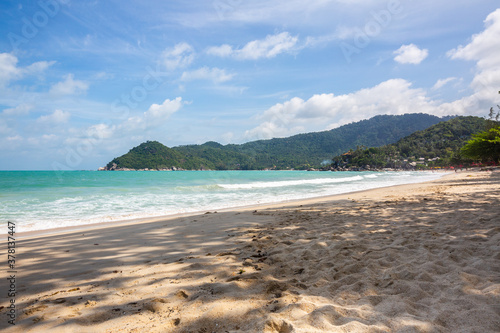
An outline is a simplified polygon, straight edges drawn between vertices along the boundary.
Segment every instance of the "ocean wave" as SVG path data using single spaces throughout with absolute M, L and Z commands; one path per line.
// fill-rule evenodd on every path
M 203 191 L 201 192 L 210 191 L 215 191 L 223 189 L 223 187 L 217 184 L 206 184 L 208 185 L 204 185 L 184 186 L 178 186 L 174 188 L 174 191 L 187 192 L 198 192 Z
M 292 186 L 309 185 L 316 185 L 341 183 L 352 182 L 360 180 L 364 180 L 362 176 L 353 176 L 355 177 L 333 178 L 322 178 L 310 179 L 296 180 L 280 181 L 258 182 L 239 184 L 217 184 L 221 187 L 227 189 L 246 189 L 261 188 L 284 187 Z

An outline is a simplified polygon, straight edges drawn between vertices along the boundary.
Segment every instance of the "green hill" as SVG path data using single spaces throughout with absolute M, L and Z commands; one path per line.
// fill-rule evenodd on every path
M 375 147 L 394 142 L 416 131 L 424 129 L 443 120 L 438 117 L 426 114 L 407 114 L 398 116 L 381 115 L 327 131 L 301 134 L 286 138 L 254 141 L 240 145 L 228 145 L 227 148 L 236 151 L 255 157 L 259 165 L 269 168 L 275 166 L 280 169 L 290 167 L 298 169 L 310 166 L 320 166 L 323 161 L 329 160 L 334 156 L 360 145 Z
M 211 141 L 201 145 L 189 145 L 169 148 L 158 142 L 149 141 L 132 149 L 126 154 L 113 160 L 106 166 L 106 170 L 123 169 L 167 169 L 178 168 L 190 170 L 208 169 L 217 170 L 239 169 L 248 170 L 256 170 L 269 168 L 284 169 L 306 169 L 310 167 L 320 167 L 323 162 L 331 160 L 331 157 L 358 146 L 375 147 L 395 142 L 400 139 L 417 131 L 425 129 L 442 121 L 442 118 L 426 114 L 407 114 L 398 116 L 377 116 L 370 119 L 346 125 L 327 131 L 301 134 L 285 138 L 278 138 L 267 140 L 260 140 L 238 145 L 234 144 L 224 145 Z
M 201 162 L 194 158 L 191 159 L 187 158 L 182 154 L 156 141 L 147 141 L 132 149 L 126 154 L 114 159 L 106 165 L 106 169 L 110 170 L 121 169 L 170 169 L 174 167 L 178 168 L 181 166 L 196 169 L 201 165 L 196 164 L 196 162 Z
M 355 150 L 338 156 L 333 159 L 333 164 L 334 168 L 364 168 L 369 165 L 372 168 L 412 168 L 416 166 L 445 166 L 463 164 L 467 164 L 469 161 L 461 156 L 460 152 L 460 148 L 471 138 L 472 134 L 477 133 L 484 130 L 486 125 L 485 119 L 478 117 L 469 116 L 467 117 L 457 117 L 447 121 L 439 123 L 421 131 L 418 131 L 394 143 L 377 148 L 359 147 Z

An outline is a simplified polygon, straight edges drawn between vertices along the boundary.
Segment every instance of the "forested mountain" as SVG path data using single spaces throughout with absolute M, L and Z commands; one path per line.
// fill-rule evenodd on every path
M 486 120 L 479 117 L 467 116 L 469 117 L 457 117 L 447 121 L 439 123 L 421 131 L 418 131 L 404 138 L 395 143 L 376 148 L 360 147 L 354 150 L 334 158 L 333 163 L 334 168 L 364 168 L 368 166 L 371 168 L 412 168 L 418 166 L 444 166 L 464 164 L 471 162 L 461 155 L 460 149 L 474 134 L 484 130 L 486 125 Z
M 193 170 L 205 169 L 220 170 L 234 169 L 253 170 L 273 168 L 280 169 L 306 169 L 310 167 L 319 167 L 324 160 L 329 161 L 333 157 L 358 146 L 375 147 L 380 146 L 394 142 L 417 131 L 425 129 L 449 118 L 441 118 L 426 114 L 407 114 L 398 116 L 385 115 L 342 126 L 338 128 L 327 131 L 295 135 L 287 138 L 278 138 L 267 140 L 260 140 L 238 145 L 234 144 L 224 145 L 211 141 L 201 145 L 188 145 L 169 148 L 158 142 L 149 141 L 134 148 L 124 155 L 114 159 L 105 167 L 109 170 L 120 169 L 168 169 L 177 168 Z
M 305 168 L 309 166 L 317 166 L 326 160 L 330 160 L 334 156 L 360 145 L 375 147 L 394 142 L 416 131 L 422 130 L 445 119 L 426 114 L 406 114 L 398 116 L 381 115 L 369 119 L 346 125 L 327 131 L 301 134 L 290 137 L 255 141 L 239 145 L 227 145 L 226 148 L 243 153 L 247 155 L 254 156 L 258 159 L 258 164 L 269 168 L 273 166 L 282 169 L 289 167 L 296 168 Z
M 204 162 L 196 158 L 188 158 L 181 153 L 167 147 L 156 141 L 147 141 L 132 149 L 126 154 L 114 159 L 106 165 L 106 169 L 110 170 L 121 169 L 170 169 L 174 168 L 199 169 L 199 166 Z

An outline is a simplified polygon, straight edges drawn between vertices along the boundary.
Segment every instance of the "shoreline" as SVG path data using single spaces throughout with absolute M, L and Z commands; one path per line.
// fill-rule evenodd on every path
M 7 332 L 204 332 L 378 332 L 385 331 L 438 332 L 473 331 L 492 333 L 500 326 L 500 256 L 498 252 L 500 211 L 500 171 L 453 173 L 429 182 L 400 185 L 290 203 L 235 210 L 69 232 L 19 239 L 16 245 L 17 274 L 15 302 L 17 313 L 15 326 L 7 325 L 7 320 L 0 321 L 0 328 Z M 10 299 L 1 298 L 0 312 L 5 313 Z
M 208 213 L 212 213 L 213 211 L 202 210 L 192 212 L 180 213 L 165 215 L 120 220 L 114 221 L 98 222 L 79 225 L 35 230 L 15 233 L 19 239 L 29 239 L 44 236 L 57 235 L 93 229 L 116 227 L 133 224 L 150 223 L 161 222 L 175 219 L 202 215 Z M 303 199 L 294 199 L 276 202 L 254 204 L 216 209 L 217 212 L 222 212 L 245 211 L 255 209 L 265 209 L 272 208 L 283 205 L 285 206 L 303 203 L 303 202 L 330 201 L 338 200 L 343 197 L 352 194 L 373 191 L 380 189 L 417 184 L 422 184 L 440 180 L 447 176 L 455 174 L 448 171 L 442 170 L 437 170 L 433 172 L 444 174 L 439 179 L 413 183 L 385 186 L 368 189 L 330 195 L 314 197 Z

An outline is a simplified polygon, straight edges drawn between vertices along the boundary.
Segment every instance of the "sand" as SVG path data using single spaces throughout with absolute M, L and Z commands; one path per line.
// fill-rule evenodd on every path
M 367 332 L 500 332 L 500 172 L 466 172 L 448 175 L 437 181 L 367 191 L 346 195 L 271 206 L 165 219 L 158 221 L 94 227 L 60 234 L 31 236 L 17 241 L 16 326 L 8 325 L 6 315 L 9 299 L 5 293 L 7 280 L 2 278 L 0 329 L 9 332 Z

